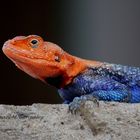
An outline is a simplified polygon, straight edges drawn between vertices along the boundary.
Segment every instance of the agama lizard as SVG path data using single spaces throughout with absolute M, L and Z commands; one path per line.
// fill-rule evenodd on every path
M 140 68 L 120 65 L 87 60 L 76 57 L 71 55 L 67 53 L 63 50 L 57 45 L 50 42 L 43 41 L 42 37 L 35 35 L 31 35 L 26 37 L 24 36 L 19 36 L 5 42 L 3 47 L 3 51 L 8 58 L 14 62 L 17 67 L 29 75 L 57 88 L 60 96 L 65 101 L 63 102 L 69 104 L 69 108 L 71 111 L 76 110 L 80 107 L 81 104 L 87 100 L 91 100 L 95 99 L 106 101 L 113 101 L 133 103 L 140 103 Z

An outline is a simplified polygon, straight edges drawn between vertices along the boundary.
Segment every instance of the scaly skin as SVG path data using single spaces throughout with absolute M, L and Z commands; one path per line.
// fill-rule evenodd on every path
M 15 63 L 17 67 L 31 76 L 51 85 L 57 88 L 60 95 L 63 99 L 65 103 L 69 103 L 70 110 L 73 111 L 77 110 L 84 101 L 88 100 L 93 100 L 97 97 L 99 100 L 110 101 L 114 101 L 125 102 L 136 103 L 140 102 L 140 69 L 135 67 L 131 67 L 100 62 L 87 60 L 82 59 L 71 55 L 62 50 L 60 47 L 55 44 L 45 41 L 40 37 L 36 35 L 31 35 L 26 37 L 22 36 L 16 37 L 6 42 L 3 47 L 3 51 L 7 57 Z

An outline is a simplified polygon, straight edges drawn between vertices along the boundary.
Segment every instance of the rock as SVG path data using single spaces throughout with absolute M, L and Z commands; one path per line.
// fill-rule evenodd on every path
M 140 140 L 140 104 L 115 103 L 113 102 L 109 103 L 101 102 L 100 103 L 99 107 L 95 106 L 93 102 L 86 102 L 85 106 L 80 109 L 80 112 L 75 115 L 68 113 L 68 106 L 63 104 L 61 105 L 38 104 L 34 104 L 31 106 L 20 106 L 0 105 L 0 140 L 58 140 L 116 140 L 120 139 L 125 140 Z

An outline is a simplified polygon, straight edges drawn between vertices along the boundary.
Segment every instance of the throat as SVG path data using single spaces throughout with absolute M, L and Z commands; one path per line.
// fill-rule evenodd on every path
M 59 75 L 55 77 L 49 77 L 45 78 L 45 80 L 48 84 L 53 86 L 57 88 L 60 88 L 62 86 L 63 80 L 63 76 L 61 75 Z

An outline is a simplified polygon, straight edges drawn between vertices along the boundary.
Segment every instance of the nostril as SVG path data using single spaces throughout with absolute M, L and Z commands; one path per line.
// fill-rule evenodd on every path
M 6 41 L 3 45 L 3 49 L 4 48 L 9 44 L 10 40 Z
M 7 51 L 7 48 L 9 41 L 6 41 L 3 46 L 2 49 L 4 53 L 6 49 Z
M 6 41 L 3 45 L 2 50 L 4 51 L 8 49 L 9 49 L 10 44 L 13 45 L 15 44 L 15 41 L 13 40 L 10 40 Z

